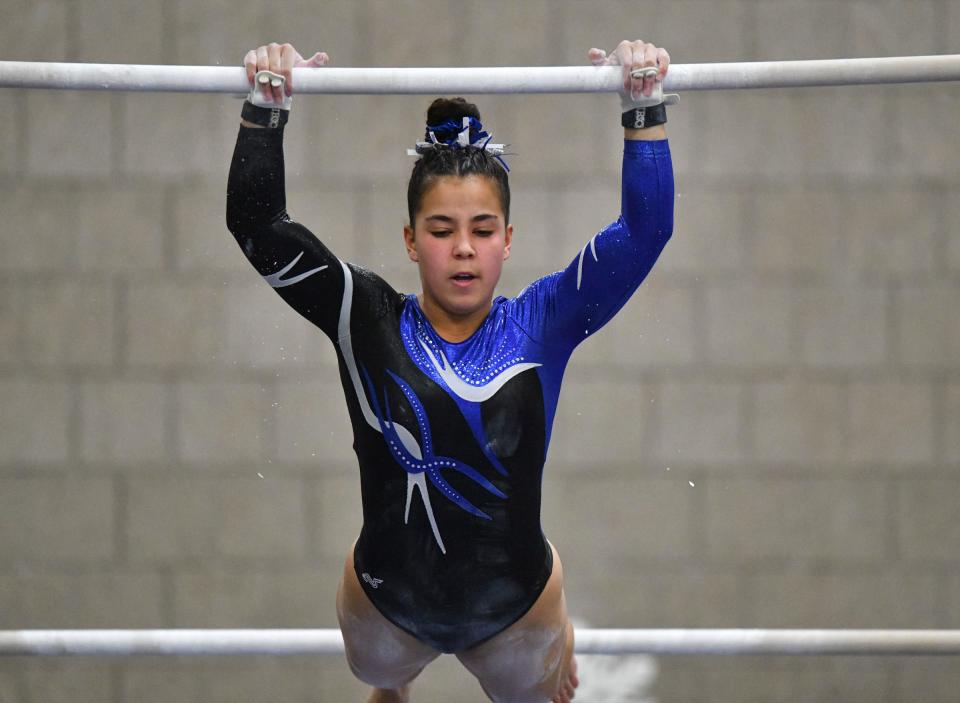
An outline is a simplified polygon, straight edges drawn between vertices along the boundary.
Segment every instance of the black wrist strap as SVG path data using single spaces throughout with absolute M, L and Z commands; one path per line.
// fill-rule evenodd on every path
M 661 103 L 656 105 L 645 107 L 637 107 L 622 113 L 621 123 L 623 127 L 631 129 L 642 129 L 667 123 L 667 117 L 665 103 Z
M 254 124 L 264 127 L 271 128 L 278 128 L 282 129 L 289 119 L 289 110 L 284 110 L 277 107 L 263 107 L 257 106 L 245 100 L 243 106 L 241 114 L 242 119 Z

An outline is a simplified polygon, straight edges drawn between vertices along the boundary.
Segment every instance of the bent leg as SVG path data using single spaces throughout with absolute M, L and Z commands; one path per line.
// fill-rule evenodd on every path
M 553 545 L 553 570 L 546 586 L 535 604 L 522 618 L 502 632 L 478 646 L 456 655 L 468 670 L 475 676 L 490 699 L 496 703 L 544 703 L 556 698 L 562 689 L 572 662 L 573 646 L 573 629 L 568 617 L 563 589 L 562 564 Z
M 396 696 L 377 697 L 376 693 L 371 700 L 405 700 L 406 694 L 404 689 L 423 669 L 428 663 L 439 656 L 440 652 L 424 644 L 386 619 L 370 601 L 360 585 L 353 567 L 353 549 L 346 558 L 343 576 L 337 590 L 337 615 L 344 640 L 346 657 L 351 670 L 358 679 L 378 689 L 397 692 Z

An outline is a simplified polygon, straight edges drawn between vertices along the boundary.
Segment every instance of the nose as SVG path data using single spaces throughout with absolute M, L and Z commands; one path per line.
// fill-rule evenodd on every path
M 471 258 L 476 254 L 472 244 L 469 233 L 465 232 L 460 232 L 454 235 L 453 249 L 453 253 L 456 258 Z

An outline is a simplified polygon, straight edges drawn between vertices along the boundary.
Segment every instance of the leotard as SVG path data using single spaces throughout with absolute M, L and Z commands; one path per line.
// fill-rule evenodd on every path
M 456 652 L 476 646 L 518 620 L 536 601 L 552 571 L 552 554 L 540 525 L 541 479 L 564 369 L 576 345 L 599 329 L 620 309 L 647 275 L 673 231 L 673 176 L 668 142 L 624 141 L 621 217 L 591 238 L 567 267 L 533 282 L 514 298 L 496 297 L 484 322 L 468 339 L 454 344 L 439 337 L 412 294 L 400 294 L 376 274 L 340 260 L 309 231 L 286 214 L 281 129 L 240 128 L 230 171 L 227 196 L 227 225 L 253 266 L 286 302 L 321 330 L 333 342 L 353 431 L 361 485 L 363 526 L 355 547 L 354 568 L 366 595 L 388 620 L 441 652 Z

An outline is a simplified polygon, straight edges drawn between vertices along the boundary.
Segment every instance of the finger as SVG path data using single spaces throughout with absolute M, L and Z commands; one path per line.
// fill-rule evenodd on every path
M 653 78 L 646 78 L 642 69 L 649 68 L 647 50 L 649 45 L 644 42 L 634 42 L 633 49 L 633 59 L 631 69 L 631 75 L 640 69 L 639 77 L 633 78 L 631 85 L 631 95 L 634 99 L 638 99 L 643 95 L 649 95 L 647 88 L 648 84 L 652 88 L 653 82 Z
M 248 80 L 248 81 L 253 87 L 254 78 L 256 71 L 257 55 L 256 50 L 250 50 L 244 57 L 243 62 Z
M 658 51 L 658 65 L 660 69 L 658 76 L 661 81 L 667 76 L 670 63 L 670 57 L 668 53 L 665 49 L 661 48 Z
M 293 67 L 298 59 L 302 62 L 302 58 L 291 45 L 285 44 L 282 49 L 281 60 L 282 68 L 281 72 L 285 79 L 285 88 L 283 88 L 287 96 L 291 96 L 293 92 L 292 71 Z
M 264 44 L 257 49 L 257 71 L 269 70 L 269 48 Z M 270 92 L 269 83 L 261 83 L 258 87 L 264 99 L 269 99 L 271 94 Z
M 631 76 L 630 89 L 631 98 L 635 100 L 639 98 L 643 88 L 643 78 L 634 78 L 632 74 L 638 69 L 643 67 L 643 51 L 644 43 L 637 41 L 631 47 L 631 58 L 629 66 L 629 75 Z
M 629 94 L 631 90 L 631 71 L 633 64 L 634 43 L 622 41 L 618 46 L 614 53 L 617 58 L 617 64 L 624 66 L 624 92 Z
M 610 62 L 623 67 L 623 92 L 629 94 L 630 90 L 630 66 L 633 61 L 633 48 L 630 42 L 626 41 L 621 41 L 613 51 Z
M 643 63 L 644 67 L 656 67 L 657 51 L 657 47 L 652 44 L 648 44 L 644 47 L 643 56 Z M 643 91 L 644 95 L 648 96 L 652 94 L 654 87 L 656 75 L 652 75 L 643 79 Z
M 268 48 L 269 56 L 269 65 L 268 70 L 278 74 L 282 73 L 283 68 L 282 63 L 282 46 L 276 43 L 271 43 Z M 273 85 L 273 79 L 271 79 L 270 85 L 270 93 L 273 97 L 274 102 L 279 103 L 283 102 L 283 87 Z
M 329 56 L 323 52 L 317 52 L 308 60 L 301 65 L 312 67 L 319 67 L 325 65 L 329 60 Z

